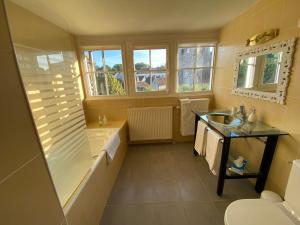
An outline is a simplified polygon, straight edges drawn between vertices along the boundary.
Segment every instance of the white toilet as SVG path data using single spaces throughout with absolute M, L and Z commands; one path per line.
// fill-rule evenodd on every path
M 227 207 L 224 218 L 225 225 L 300 225 L 300 160 L 295 160 L 292 167 L 288 181 L 285 196 L 285 200 L 280 202 L 266 199 L 248 199 L 238 200 L 233 202 Z

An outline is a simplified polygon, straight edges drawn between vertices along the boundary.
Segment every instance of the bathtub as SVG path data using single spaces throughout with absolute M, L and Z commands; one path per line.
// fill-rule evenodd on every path
M 115 154 L 118 147 L 120 143 L 119 130 L 121 129 L 117 128 L 95 128 L 91 129 L 86 130 L 90 146 L 92 157 L 96 161 L 102 154 L 106 152 L 109 160 L 113 160 Z
M 92 157 L 91 160 L 90 169 L 63 209 L 69 225 L 99 225 L 103 212 L 111 191 L 114 184 L 123 161 L 127 150 L 127 138 L 126 121 L 116 124 L 115 128 L 99 128 L 97 123 L 93 127 L 86 129 L 86 132 L 89 142 Z M 114 148 L 116 149 L 114 159 L 109 161 L 108 154 L 108 150 Z

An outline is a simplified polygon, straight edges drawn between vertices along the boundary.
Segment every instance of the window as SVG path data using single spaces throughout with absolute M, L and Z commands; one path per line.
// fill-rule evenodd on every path
M 177 60 L 177 92 L 188 92 L 207 91 L 211 90 L 211 79 L 213 71 L 214 55 L 214 46 L 210 45 L 211 46 L 207 46 L 200 44 L 193 45 L 181 45 L 178 47 Z
M 252 88 L 254 87 L 255 77 L 256 59 L 256 57 L 248 57 L 250 58 L 243 59 L 240 61 L 238 78 L 237 83 L 237 87 L 240 88 Z
M 167 48 L 162 48 L 160 49 L 137 49 L 133 51 L 134 67 L 135 84 L 135 88 L 136 92 L 150 92 L 167 91 L 167 76 L 168 72 L 167 61 Z
M 280 67 L 282 55 L 282 52 L 277 52 L 279 53 L 274 53 L 266 54 L 264 58 L 263 56 L 263 76 L 262 83 L 263 85 L 268 84 L 276 84 L 278 83 Z
M 125 82 L 123 69 L 122 56 L 122 51 L 119 49 L 101 49 L 99 50 L 84 50 L 84 64 L 85 74 L 88 85 L 88 91 L 91 96 L 121 96 L 126 94 L 125 89 Z

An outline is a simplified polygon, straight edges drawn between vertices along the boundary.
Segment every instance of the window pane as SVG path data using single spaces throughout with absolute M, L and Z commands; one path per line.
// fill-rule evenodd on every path
M 110 71 L 105 73 L 107 77 L 108 86 L 109 90 L 109 95 L 115 95 L 119 96 L 121 95 L 125 95 L 125 89 L 124 74 L 121 72 L 116 72 Z
M 84 58 L 85 68 L 89 82 L 88 84 L 90 93 L 92 96 L 103 95 L 125 95 L 125 82 L 123 70 L 122 59 L 122 52 L 120 48 L 116 50 L 84 50 Z M 104 57 L 104 63 L 102 60 L 102 54 Z
M 125 95 L 125 89 L 124 74 L 121 72 L 112 73 L 110 72 L 105 73 L 103 72 L 96 72 L 98 73 L 94 73 L 88 74 L 89 82 L 90 93 L 92 96 L 103 95 L 116 95 L 114 96 L 121 95 Z
M 166 64 L 167 50 L 165 49 L 152 49 L 151 52 L 151 69 L 166 69 Z
M 150 87 L 151 79 L 151 74 L 148 72 L 144 72 L 140 71 L 142 72 L 137 72 L 135 73 L 136 83 L 136 91 L 139 92 L 144 92 L 151 91 L 151 85 Z
M 271 54 L 267 54 L 264 56 L 264 60 L 263 79 L 263 84 L 273 84 L 278 83 L 279 72 L 280 70 L 280 65 L 282 53 L 269 53 Z
M 105 73 L 96 73 L 95 79 L 96 77 L 96 83 L 98 95 L 108 95 L 108 92 L 109 88 L 108 83 L 104 74 Z
M 166 76 L 166 72 L 152 72 L 151 75 L 151 84 L 150 82 L 151 90 L 154 91 L 164 91 L 166 90 L 167 82 Z
M 198 48 L 197 49 L 197 58 L 196 67 L 211 67 L 213 65 L 214 47 L 200 47 Z
M 106 69 L 116 71 L 121 71 L 123 70 L 122 65 L 122 57 L 121 50 L 105 50 L 104 53 L 104 59 L 106 67 Z
M 193 70 L 191 69 L 186 69 L 178 71 L 177 91 L 180 92 L 189 92 L 193 91 Z
M 195 48 L 178 48 L 178 68 L 193 68 L 195 67 L 195 63 L 196 59 L 197 49 Z
M 134 60 L 135 70 L 149 69 L 150 65 L 149 50 L 134 50 Z
M 212 69 L 210 68 L 205 68 L 201 69 L 196 69 L 196 73 L 194 79 L 194 91 L 207 91 L 211 89 L 211 81 Z
M 99 71 L 103 69 L 102 58 L 102 52 L 101 50 L 97 50 L 93 51 L 87 50 L 88 51 L 84 51 L 84 59 L 86 72 L 88 72 Z
M 244 59 L 240 61 L 238 78 L 237 83 L 237 87 L 240 88 L 252 88 L 254 84 L 255 69 L 256 61 L 256 57 L 250 57 L 246 59 Z

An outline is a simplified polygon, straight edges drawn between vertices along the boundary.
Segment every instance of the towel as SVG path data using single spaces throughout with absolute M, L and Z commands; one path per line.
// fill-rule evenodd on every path
M 197 132 L 196 136 L 195 143 L 194 147 L 196 151 L 197 151 L 200 156 L 205 156 L 205 147 L 206 141 L 207 129 L 207 125 L 203 122 L 200 119 L 198 122 L 197 128 Z
M 120 144 L 120 139 L 119 132 L 116 132 L 111 138 L 108 143 L 104 146 L 104 150 L 105 150 L 108 156 L 109 161 L 112 161 L 113 160 L 117 150 Z
M 180 99 L 181 112 L 180 123 L 180 127 L 181 135 L 183 136 L 194 135 L 195 115 L 192 111 L 193 110 L 204 111 L 208 111 L 209 101 L 209 99 L 205 98 L 201 98 L 203 99 Z
M 209 167 L 211 171 L 214 175 L 218 175 L 220 164 L 222 152 L 223 145 L 221 141 L 223 138 L 213 130 L 209 130 L 208 132 L 207 130 L 206 152 L 206 156 L 205 157 L 209 165 Z

